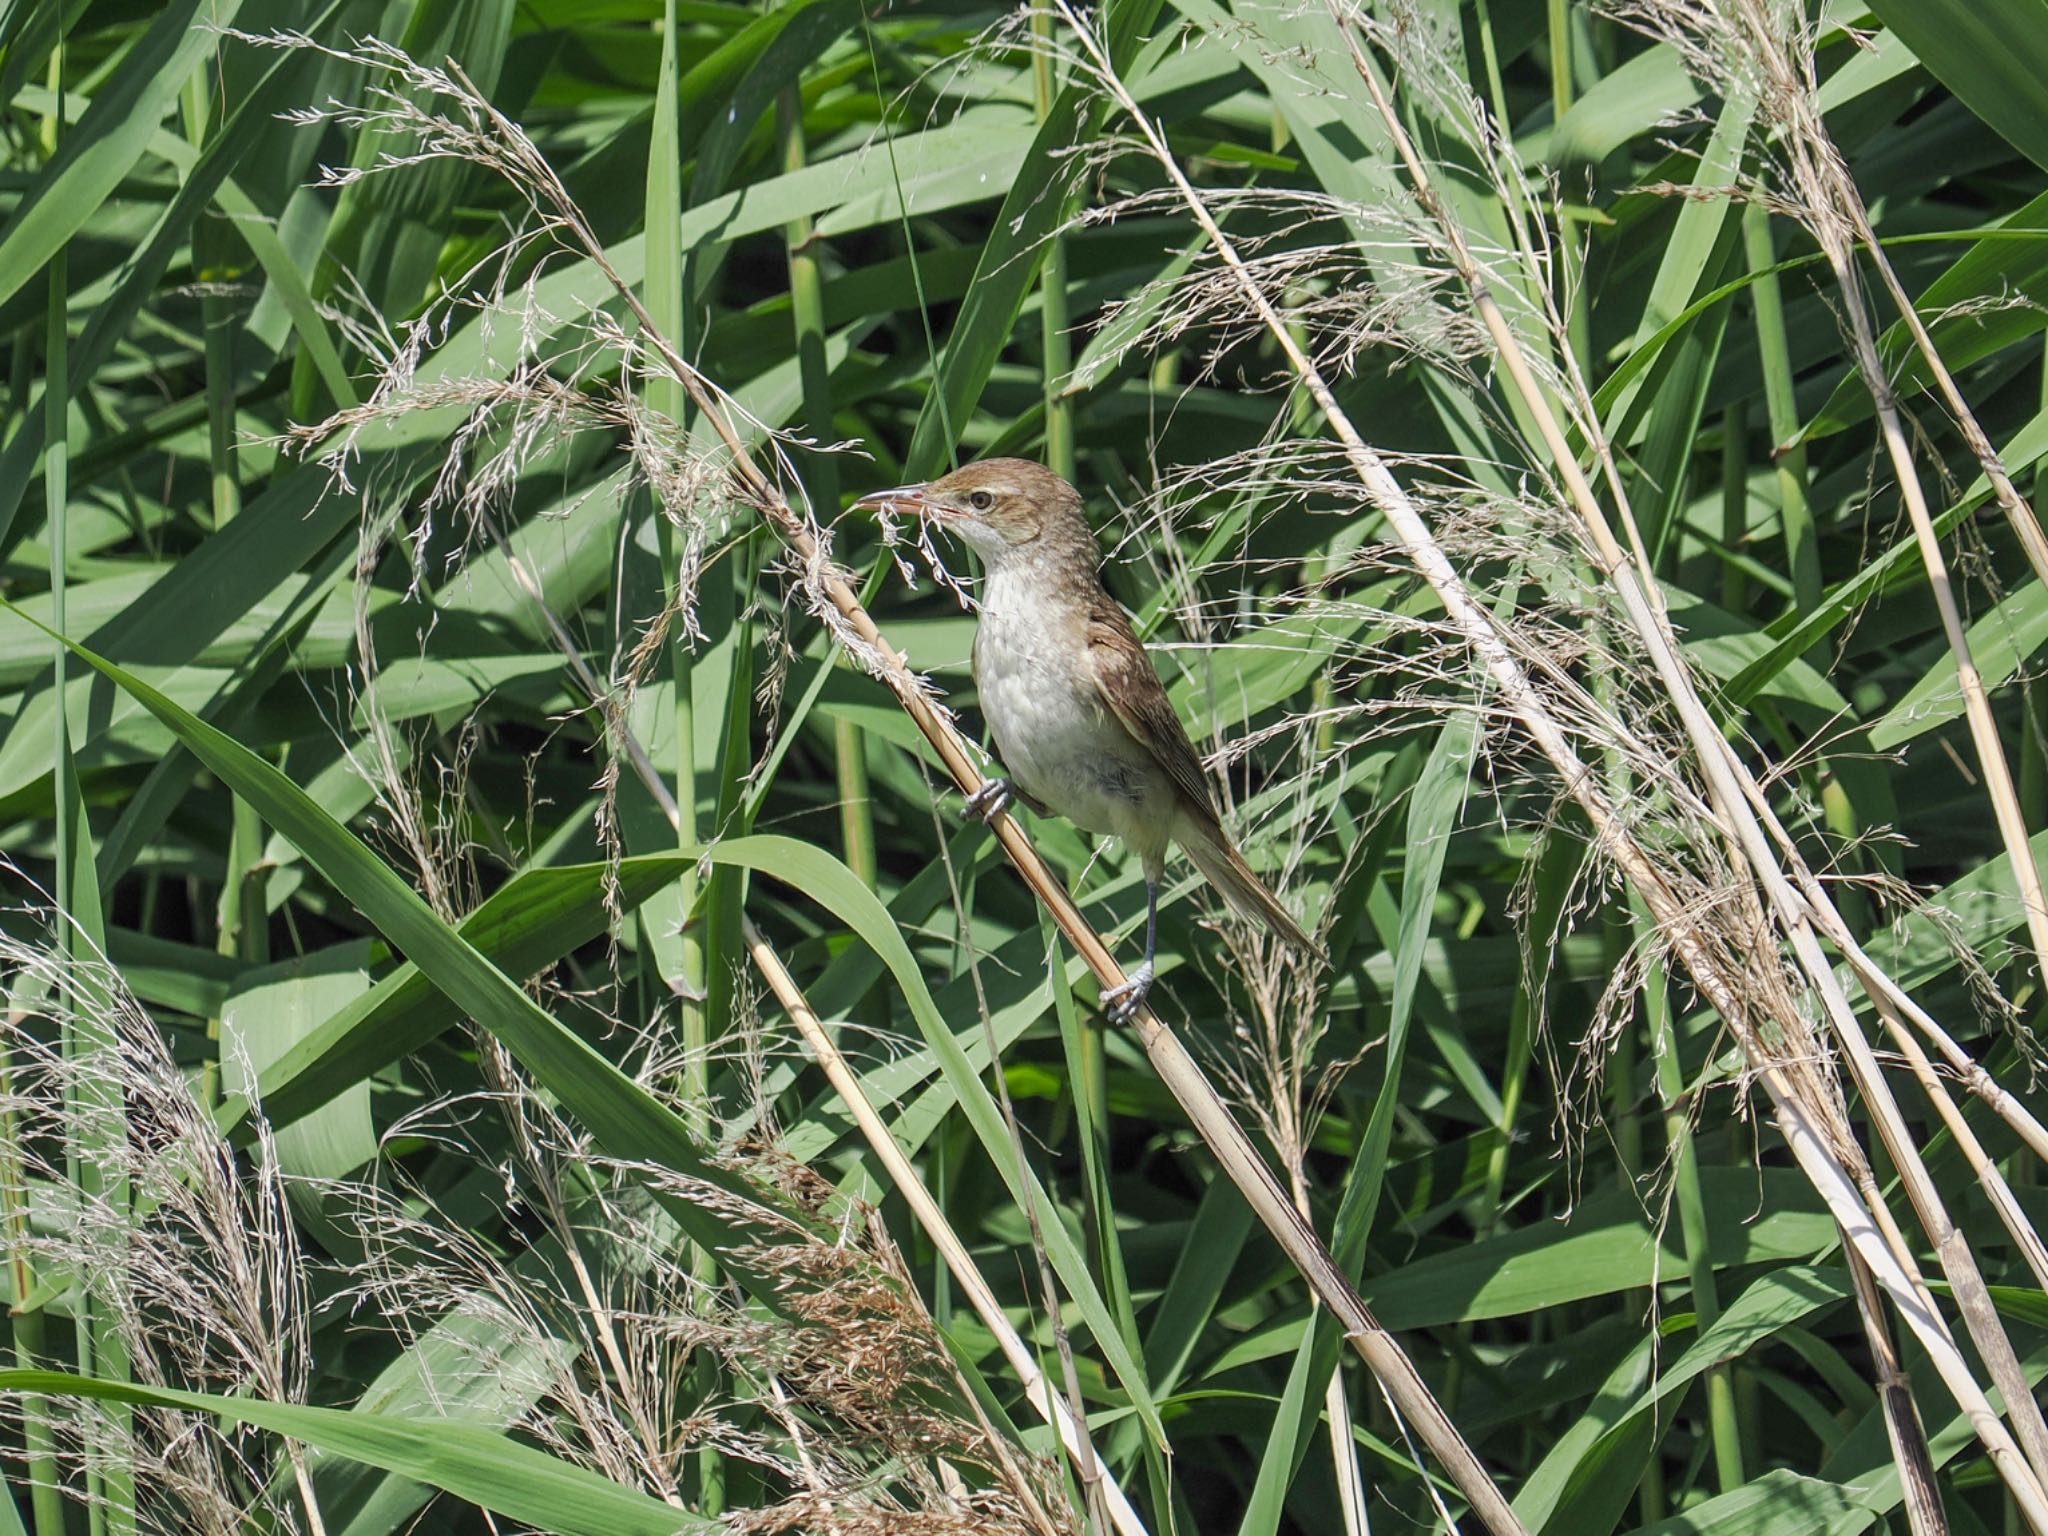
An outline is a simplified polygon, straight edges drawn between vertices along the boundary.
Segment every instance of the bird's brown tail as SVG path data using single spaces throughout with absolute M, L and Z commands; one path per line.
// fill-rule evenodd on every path
M 1225 898 L 1232 911 L 1248 921 L 1263 922 L 1274 934 L 1301 953 L 1327 966 L 1328 956 L 1303 929 L 1245 861 L 1220 827 L 1183 812 L 1176 828 L 1176 839 L 1193 864 Z

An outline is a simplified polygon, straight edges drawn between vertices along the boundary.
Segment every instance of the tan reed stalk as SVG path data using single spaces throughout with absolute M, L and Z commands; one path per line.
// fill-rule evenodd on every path
M 1900 1471 L 1902 1496 L 1912 1536 L 1947 1536 L 1948 1529 L 1924 1430 L 1905 1370 L 1884 1317 L 1882 1301 L 1870 1271 L 1851 1250 L 1849 1266 L 1875 1370 L 1876 1388 L 1882 1404 L 1895 1467 Z
M 1770 808 L 1752 779 L 1743 785 L 1754 810 L 1762 818 L 1796 884 L 1807 911 L 1825 938 L 1841 953 L 1896 1042 L 1915 1029 L 1936 1047 L 1949 1071 L 2017 1133 L 2037 1157 L 2048 1163 L 2048 1131 L 2024 1104 L 2001 1085 L 1864 950 Z
M 1017 1375 L 1035 1409 L 1057 1433 L 1070 1456 L 1102 1497 L 1114 1528 L 1125 1536 L 1148 1536 L 1142 1520 L 1096 1455 L 1086 1430 L 1038 1366 L 921 1177 L 899 1146 L 770 943 L 748 917 L 743 925 L 750 956 L 806 1042 L 878 1158 L 985 1326 L 990 1324 L 1007 1363 Z
M 1992 485 L 1996 499 L 2019 540 L 2037 580 L 2048 586 L 2048 539 L 2028 498 L 2018 490 L 2003 462 L 1956 383 L 1911 298 L 1907 294 L 1868 220 L 1868 211 L 1838 155 L 1829 157 L 1828 165 L 1841 171 L 1836 201 L 1844 214 L 1851 219 L 1861 244 L 1899 312 L 1969 448 Z M 1826 133 L 1824 120 L 1815 120 L 1819 132 Z

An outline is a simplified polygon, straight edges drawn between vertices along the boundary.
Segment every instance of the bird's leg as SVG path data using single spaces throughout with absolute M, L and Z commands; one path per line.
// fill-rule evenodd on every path
M 1123 983 L 1103 993 L 1102 1000 L 1109 1018 L 1119 1025 L 1129 1022 L 1144 1004 L 1155 978 L 1157 907 L 1159 882 L 1156 877 L 1147 877 L 1148 907 L 1144 958 Z
M 1007 778 L 991 778 L 965 799 L 963 810 L 966 816 L 990 824 L 996 816 L 1007 811 L 1017 798 L 1015 789 Z

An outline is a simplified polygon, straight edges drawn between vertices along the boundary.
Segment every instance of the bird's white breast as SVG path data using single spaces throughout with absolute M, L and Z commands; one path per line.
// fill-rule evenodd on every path
M 998 570 L 985 586 L 976 649 L 976 673 L 982 707 L 1006 771 L 1026 794 L 1085 829 L 1126 838 L 1141 855 L 1163 847 L 1172 806 L 1171 782 L 1149 753 L 1132 740 L 1100 697 L 1089 657 L 1085 615 L 1071 604 L 1044 601 L 1042 595 Z

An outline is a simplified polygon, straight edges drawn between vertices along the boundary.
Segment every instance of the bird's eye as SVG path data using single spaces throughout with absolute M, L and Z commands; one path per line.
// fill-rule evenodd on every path
M 969 494 L 967 499 L 970 507 L 977 511 L 986 512 L 992 508 L 994 500 L 992 494 L 985 490 L 977 490 Z

